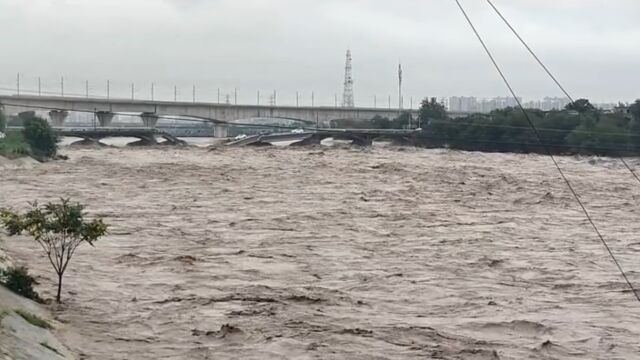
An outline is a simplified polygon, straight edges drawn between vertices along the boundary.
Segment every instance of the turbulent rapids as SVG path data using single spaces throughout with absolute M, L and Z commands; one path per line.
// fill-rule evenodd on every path
M 43 201 L 63 196 L 89 204 L 89 210 L 112 225 L 111 234 L 93 248 L 80 249 L 66 279 L 67 302 L 55 315 L 66 325 L 59 336 L 73 351 L 92 359 L 286 359 L 402 359 L 423 358 L 466 359 L 635 358 L 639 355 L 640 308 L 547 156 L 496 154 L 400 148 L 214 148 L 155 148 L 65 148 L 70 161 L 12 167 L 0 165 L 0 203 L 22 208 L 35 199 Z M 635 285 L 640 286 L 637 208 L 640 200 L 640 187 L 617 159 L 562 157 L 558 159 Z M 5 243 L 13 258 L 29 265 L 41 282 L 40 290 L 47 298 L 55 280 L 34 242 L 8 238 Z

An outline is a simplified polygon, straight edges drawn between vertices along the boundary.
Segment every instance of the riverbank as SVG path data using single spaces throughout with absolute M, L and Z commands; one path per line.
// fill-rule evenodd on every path
M 12 360 L 16 359 L 43 360 L 47 359 L 60 360 L 70 360 L 75 358 L 69 349 L 60 342 L 56 334 L 64 325 L 56 321 L 49 311 L 43 306 L 13 293 L 0 285 L 0 359 Z M 4 249 L 4 240 L 0 237 L 0 268 L 4 269 L 14 265 Z
M 0 359 L 75 359 L 71 352 L 64 344 L 60 342 L 56 333 L 62 329 L 64 325 L 56 321 L 45 305 L 38 304 L 30 300 L 17 295 L 0 285 Z M 33 170 L 38 166 L 38 162 L 30 157 L 10 158 L 0 156 L 0 173 L 9 174 L 18 170 Z M 0 269 L 5 269 L 14 266 L 29 266 L 28 260 L 18 263 L 13 261 L 6 248 L 6 240 L 0 233 Z M 11 205 L 4 202 L 0 202 L 0 207 Z M 8 191 L 6 187 L 1 186 L 0 192 Z
M 110 235 L 95 246 L 80 248 L 69 268 L 65 285 L 65 306 L 54 315 L 75 331 L 61 333 L 62 339 L 76 354 L 91 354 L 91 359 L 201 359 L 214 358 L 271 359 L 400 359 L 423 358 L 464 359 L 635 358 L 639 352 L 640 309 L 547 156 L 496 154 L 405 148 L 213 148 L 65 148 L 70 160 L 0 173 L 0 202 L 20 209 L 36 199 L 42 202 L 64 196 L 87 204 L 91 215 L 101 215 L 112 226 Z M 640 283 L 640 272 L 633 268 L 640 250 L 636 212 L 640 186 L 617 159 L 591 157 L 557 157 L 634 284 Z M 32 272 L 42 279 L 38 291 L 51 298 L 55 283 L 48 262 L 31 241 L 7 239 L 13 257 L 30 265 Z M 640 168 L 639 159 L 628 159 L 631 167 Z

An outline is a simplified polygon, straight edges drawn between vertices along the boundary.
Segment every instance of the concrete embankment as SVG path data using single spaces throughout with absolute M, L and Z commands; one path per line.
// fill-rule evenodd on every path
M 75 359 L 71 351 L 58 340 L 55 334 L 63 325 L 54 320 L 52 314 L 41 305 L 13 293 L 0 285 L 0 360 L 28 360 L 51 359 L 55 360 L 70 359 Z M 4 251 L 1 237 L 0 240 L 0 268 L 4 269 L 13 265 L 11 260 Z

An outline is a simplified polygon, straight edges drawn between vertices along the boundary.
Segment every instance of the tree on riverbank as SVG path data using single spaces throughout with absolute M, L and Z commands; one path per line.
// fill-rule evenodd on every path
M 444 147 L 468 151 L 546 153 L 547 149 L 554 153 L 569 154 L 592 154 L 616 156 L 640 154 L 640 99 L 627 108 L 622 106 L 614 111 L 604 111 L 596 108 L 586 99 L 579 99 L 562 110 L 543 111 L 536 109 L 526 109 L 527 118 L 519 108 L 496 109 L 488 113 L 478 113 L 452 119 L 448 116 L 444 105 L 432 98 L 423 100 L 419 113 L 420 127 L 424 130 L 414 135 L 414 143 L 418 146 L 433 148 Z M 407 121 L 390 120 L 377 116 L 370 120 L 356 124 L 359 128 L 382 129 L 401 129 L 406 127 Z M 542 145 L 528 123 L 527 116 L 536 127 L 541 138 Z
M 576 111 L 579 113 L 583 113 L 596 110 L 595 106 L 592 105 L 588 99 L 578 99 L 573 102 L 566 105 L 565 109 L 571 111 Z
M 426 98 L 422 100 L 420 109 L 418 117 L 421 124 L 428 124 L 430 120 L 442 120 L 447 118 L 447 113 L 446 108 L 443 104 L 438 102 L 436 98 Z
M 25 127 L 22 132 L 14 130 L 8 131 L 6 129 L 7 122 L 4 114 L 0 110 L 0 131 L 3 135 L 0 136 L 0 156 L 15 158 L 30 155 L 41 162 L 55 157 L 57 153 L 57 137 L 46 120 L 36 116 L 34 113 L 18 118 L 19 122 L 12 125 Z
M 85 243 L 93 246 L 95 241 L 107 234 L 107 226 L 100 218 L 91 221 L 85 220 L 84 206 L 78 203 L 72 203 L 67 199 L 61 199 L 60 203 L 48 203 L 43 206 L 33 203 L 31 209 L 23 214 L 18 213 L 8 210 L 1 210 L 0 215 L 0 222 L 6 229 L 11 236 L 25 233 L 33 237 L 46 254 L 58 277 L 56 301 L 61 303 L 62 280 L 69 263 L 79 246 Z
M 49 159 L 54 157 L 57 153 L 57 137 L 46 120 L 36 116 L 32 116 L 24 119 L 24 127 L 23 134 L 26 141 L 29 145 L 31 149 L 31 154 L 38 159 Z

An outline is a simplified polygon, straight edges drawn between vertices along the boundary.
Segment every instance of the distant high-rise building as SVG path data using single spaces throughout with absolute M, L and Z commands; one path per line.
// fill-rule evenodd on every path
M 453 96 L 448 99 L 447 109 L 452 112 L 477 113 L 488 113 L 494 110 L 512 107 L 518 107 L 518 101 L 527 109 L 537 109 L 545 111 L 560 110 L 564 109 L 570 102 L 569 98 L 553 97 L 546 97 L 540 100 L 535 100 L 523 102 L 522 98 L 515 99 L 512 97 L 498 97 L 482 99 L 479 100 L 474 97 L 463 97 Z M 598 103 L 593 105 L 600 109 L 612 111 L 619 104 L 611 103 Z
M 454 96 L 449 98 L 449 111 L 456 112 L 473 112 L 477 111 L 477 99 L 474 97 L 458 97 Z

